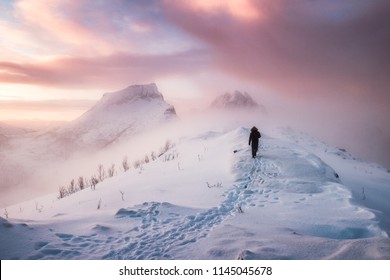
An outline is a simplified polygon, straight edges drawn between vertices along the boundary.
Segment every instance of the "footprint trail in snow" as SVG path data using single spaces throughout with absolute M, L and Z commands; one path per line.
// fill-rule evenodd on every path
M 226 219 L 252 211 L 259 211 L 263 219 L 284 227 L 293 229 L 300 234 L 338 239 L 359 238 L 381 235 L 380 230 L 372 224 L 372 214 L 349 204 L 349 193 L 342 186 L 336 173 L 317 157 L 291 144 L 268 138 L 262 138 L 262 147 L 257 158 L 251 159 L 249 149 L 235 150 L 232 168 L 237 177 L 233 186 L 227 186 L 222 201 L 218 206 L 207 209 L 188 208 L 165 202 L 148 202 L 129 208 L 122 208 L 117 211 L 113 220 L 114 226 L 97 224 L 89 230 L 89 234 L 78 235 L 55 233 L 55 240 L 37 243 L 32 259 L 48 258 L 83 259 L 93 258 L 110 259 L 174 259 L 176 250 L 195 243 L 207 237 L 212 230 L 222 224 Z M 313 213 L 313 219 L 309 221 L 301 221 L 299 217 L 306 217 L 308 211 Z M 330 209 L 326 206 L 329 201 L 340 210 Z M 239 136 L 246 135 L 246 132 L 238 131 Z
M 263 184 L 268 180 L 277 177 L 280 171 L 271 161 L 259 158 L 256 159 L 251 162 L 246 151 L 240 155 L 240 160 L 235 168 L 251 170 L 247 173 L 243 173 L 237 181 L 237 183 L 222 195 L 226 198 L 218 207 L 214 207 L 200 212 L 196 209 L 188 209 L 185 211 L 180 207 L 166 203 L 149 202 L 135 208 L 119 210 L 116 216 L 122 219 L 138 219 L 139 225 L 126 234 L 126 240 L 129 244 L 117 250 L 115 249 L 102 258 L 115 259 L 121 258 L 130 259 L 171 259 L 175 257 L 170 254 L 171 249 L 176 250 L 178 247 L 197 242 L 198 240 L 206 237 L 212 228 L 217 226 L 223 222 L 226 218 L 242 211 L 243 206 L 251 206 L 250 202 L 252 196 L 262 192 L 250 190 L 252 185 Z M 245 164 L 252 164 L 252 167 L 242 166 L 242 162 Z M 187 212 L 186 216 L 175 214 Z M 268 190 L 264 197 L 269 198 Z

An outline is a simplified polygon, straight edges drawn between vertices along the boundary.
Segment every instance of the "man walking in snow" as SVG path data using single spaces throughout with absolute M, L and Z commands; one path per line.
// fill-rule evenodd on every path
M 257 150 L 258 152 L 259 139 L 261 136 L 261 135 L 257 128 L 254 126 L 253 128 L 252 126 L 251 132 L 249 138 L 249 145 L 251 145 L 252 149 L 252 157 L 255 158 L 256 156 Z

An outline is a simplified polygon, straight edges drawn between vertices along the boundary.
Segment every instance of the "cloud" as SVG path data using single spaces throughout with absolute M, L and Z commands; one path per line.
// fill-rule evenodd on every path
M 184 30 L 202 42 L 209 48 L 210 54 L 219 70 L 245 81 L 256 82 L 259 86 L 279 95 L 290 113 L 283 110 L 278 112 L 298 124 L 316 132 L 324 139 L 332 139 L 334 144 L 349 148 L 372 160 L 379 160 L 390 165 L 390 128 L 388 124 L 390 119 L 390 78 L 390 57 L 388 53 L 390 46 L 390 34 L 387 29 L 390 24 L 390 3 L 384 0 L 365 1 L 361 0 L 351 1 L 322 0 L 318 1 L 278 0 L 242 1 L 258 15 L 249 20 L 232 11 L 229 5 L 233 1 L 218 2 L 218 5 L 204 5 L 203 1 L 189 1 L 167 0 L 165 10 L 170 19 Z
M 18 100 L 0 100 L 0 111 L 7 110 L 33 111 L 52 111 L 75 110 L 81 110 L 85 111 L 94 105 L 97 102 L 93 100 L 68 100 L 63 99 L 59 100 L 38 100 L 34 101 Z
M 143 1 L 139 0 L 129 1 L 125 0 L 107 1 L 83 0 L 74 1 L 60 0 L 47 1 L 43 0 L 20 0 L 13 3 L 13 18 L 0 22 L 0 29 L 15 30 L 9 33 L 8 41 L 12 42 L 15 34 L 22 34 L 26 40 L 19 40 L 20 36 L 14 38 L 21 43 L 20 53 L 38 58 L 50 55 L 75 55 L 80 56 L 111 55 L 119 52 L 134 53 L 157 53 L 163 48 L 171 52 L 182 51 L 184 47 L 189 45 L 183 39 L 191 40 L 179 31 L 165 19 L 160 7 L 160 1 L 152 0 Z M 30 54 L 27 48 L 22 48 L 22 44 L 39 46 L 36 51 Z
M 328 0 L 307 1 L 299 0 L 228 0 L 224 1 L 134 0 L 99 1 L 91 0 L 70 1 L 18 0 L 12 5 L 13 11 L 0 21 L 0 32 L 8 35 L 0 39 L 0 83 L 25 84 L 56 87 L 66 89 L 79 88 L 106 88 L 117 89 L 132 83 L 141 83 L 169 79 L 174 82 L 180 77 L 194 81 L 202 75 L 208 76 L 199 80 L 199 89 L 204 88 L 205 80 L 219 93 L 231 85 L 233 80 L 244 87 L 248 84 L 257 84 L 261 90 L 279 94 L 288 105 L 294 105 L 303 120 L 312 122 L 316 125 L 324 123 L 313 117 L 313 113 L 326 116 L 330 124 L 341 127 L 338 120 L 353 122 L 354 127 L 358 127 L 360 123 L 375 124 L 387 143 L 390 138 L 389 118 L 390 60 L 388 53 L 390 46 L 390 3 L 386 0 L 360 0 L 350 1 Z M 187 93 L 183 89 L 180 98 Z
M 242 78 L 251 79 L 290 95 L 326 94 L 333 95 L 345 94 L 374 96 L 388 101 L 390 64 L 388 53 L 390 46 L 390 36 L 386 27 L 390 25 L 390 4 L 386 1 L 377 0 L 373 1 L 295 1 L 278 0 L 274 1 L 244 1 L 262 16 L 249 21 L 229 12 L 228 6 L 206 6 L 202 13 L 196 12 L 198 7 L 182 1 L 168 1 L 168 14 L 175 23 L 194 36 L 208 44 L 220 68 Z
M 209 64 L 207 54 L 201 50 L 193 50 L 184 52 L 171 54 L 153 55 L 137 55 L 121 53 L 106 56 L 90 57 L 69 57 L 57 58 L 52 60 L 26 63 L 0 62 L 0 82 L 5 83 L 33 84 L 38 85 L 65 87 L 94 87 L 126 85 L 134 81 L 148 82 L 152 81 L 159 77 L 174 75 L 178 73 L 183 74 L 188 74 L 195 73 L 205 68 Z
M 56 125 L 58 121 L 72 120 L 79 116 L 93 106 L 96 102 L 96 100 L 75 99 L 53 99 L 51 100 L 0 100 L 0 119 L 4 120 L 8 123 L 14 123 L 18 126 L 30 128 L 40 129 L 47 126 L 50 124 Z
M 124 1 L 118 1 L 116 5 L 108 5 L 103 2 L 84 0 L 76 1 L 54 0 L 49 2 L 42 0 L 19 0 L 14 6 L 16 18 L 20 27 L 33 33 L 40 42 L 44 45 L 58 46 L 53 53 L 66 53 L 71 54 L 76 52 L 80 55 L 109 54 L 118 49 L 118 46 L 122 46 L 127 49 L 132 49 L 130 41 L 122 42 L 122 45 L 117 45 L 109 39 L 118 34 L 118 27 L 113 23 L 113 19 L 123 17 L 123 11 L 118 4 Z M 116 17 L 113 16 L 116 12 Z
M 0 83 L 26 84 L 68 88 L 103 87 L 124 86 L 130 83 L 147 82 L 169 75 L 193 73 L 208 65 L 206 53 L 185 34 L 168 21 L 162 12 L 160 1 L 153 0 L 143 1 L 138 0 L 132 1 L 121 0 L 109 1 L 82 0 L 78 1 L 54 0 L 49 2 L 42 0 L 20 0 L 13 3 L 11 16 L 0 20 L 0 31 L 5 34 L 9 34 L 6 39 L 0 39 L 0 51 L 5 55 L 0 58 Z
M 363 1 L 289 1 L 285 0 L 261 1 L 246 0 L 216 1 L 195 0 L 191 1 L 166 0 L 130 1 L 123 0 L 109 1 L 82 0 L 78 1 L 54 0 L 49 2 L 42 0 L 18 0 L 13 6 L 13 20 L 0 20 L 0 29 L 9 35 L 0 48 L 7 55 L 1 60 L 0 76 L 1 82 L 65 85 L 105 84 L 109 75 L 114 80 L 123 80 L 123 73 L 127 71 L 139 80 L 148 65 L 152 76 L 157 75 L 152 60 L 163 73 L 174 73 L 173 69 L 182 70 L 184 60 L 192 60 L 195 70 L 201 65 L 211 68 L 215 65 L 204 64 L 206 54 L 204 45 L 218 68 L 237 77 L 257 82 L 291 97 L 301 96 L 340 95 L 366 97 L 388 102 L 388 94 L 390 65 L 387 53 L 390 43 L 388 31 L 390 5 L 386 0 Z M 194 60 L 194 52 L 185 52 L 190 49 L 203 49 L 203 57 L 197 55 L 198 61 Z M 117 61 L 121 59 L 130 65 L 125 66 Z M 159 68 L 165 58 L 165 67 Z M 186 53 L 189 59 L 182 57 Z
M 206 12 L 207 13 L 221 12 L 230 14 L 232 16 L 237 18 L 241 20 L 257 20 L 262 18 L 262 13 L 256 7 L 254 2 L 250 0 L 236 0 L 232 1 L 220 0 L 215 0 L 211 1 L 207 0 L 197 0 L 195 1 L 187 1 L 185 5 L 189 5 L 192 9 L 202 13 Z M 165 3 L 176 4 L 175 1 L 169 1 L 169 0 Z

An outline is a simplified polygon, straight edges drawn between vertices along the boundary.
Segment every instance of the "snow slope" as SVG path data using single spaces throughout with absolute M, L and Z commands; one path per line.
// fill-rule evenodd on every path
M 57 188 L 56 177 L 61 184 L 69 177 L 73 176 L 74 169 L 81 169 L 77 164 L 67 164 L 72 161 L 77 161 L 76 157 L 90 158 L 104 150 L 123 142 L 127 142 L 138 135 L 147 131 L 157 129 L 170 122 L 177 119 L 174 107 L 166 102 L 154 83 L 143 85 L 133 85 L 121 90 L 105 94 L 93 107 L 78 118 L 56 129 L 52 129 L 48 131 L 32 133 L 21 133 L 25 130 L 18 130 L 0 123 L 0 207 L 4 207 L 19 201 L 29 199 L 34 196 L 36 192 L 47 194 L 50 188 Z M 67 169 L 69 174 L 64 174 L 63 169 Z
M 385 221 L 390 214 L 386 209 L 387 201 L 379 200 L 370 194 L 369 182 L 377 182 L 376 188 L 389 198 L 390 174 L 383 168 L 351 158 L 345 159 L 345 153 L 337 153 L 337 149 L 287 129 L 263 132 L 259 157 L 252 159 L 247 145 L 249 128 L 240 127 L 230 130 L 193 131 L 177 138 L 174 146 L 155 160 L 108 179 L 96 185 L 96 190 L 86 189 L 59 200 L 56 194 L 16 205 L 1 210 L 0 231 L 0 259 L 390 259 L 390 240 L 380 221 Z M 354 194 L 354 176 L 360 177 L 361 172 L 365 172 L 366 200 L 358 199 Z M 364 205 L 369 199 L 376 208 Z M 356 165 L 360 169 L 352 172 Z
M 176 117 L 175 108 L 164 101 L 163 95 L 158 90 L 155 83 L 144 85 L 133 85 L 118 91 L 104 94 L 101 100 L 93 107 L 80 117 L 69 124 L 56 130 L 54 133 L 57 139 L 61 142 L 76 144 L 82 147 L 86 147 L 92 144 L 101 147 L 105 147 L 113 142 L 136 134 L 155 127 L 168 120 Z

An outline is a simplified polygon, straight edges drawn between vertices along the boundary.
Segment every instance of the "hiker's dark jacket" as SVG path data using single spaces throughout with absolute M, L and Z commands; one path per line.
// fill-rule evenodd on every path
M 249 138 L 249 145 L 252 145 L 252 148 L 255 148 L 257 150 L 259 143 L 259 139 L 261 136 L 260 132 L 256 129 L 258 128 L 252 128 Z

